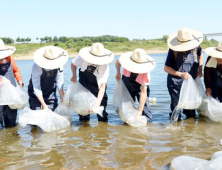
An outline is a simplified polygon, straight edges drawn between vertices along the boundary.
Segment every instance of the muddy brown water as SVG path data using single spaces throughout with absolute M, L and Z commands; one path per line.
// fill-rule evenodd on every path
M 110 66 L 110 76 L 107 91 L 109 98 L 107 110 L 109 114 L 109 119 L 108 123 L 98 122 L 96 115 L 91 115 L 91 121 L 83 123 L 79 122 L 77 114 L 72 111 L 72 126 L 58 131 L 47 133 L 43 133 L 39 128 L 28 126 L 22 129 L 18 124 L 16 127 L 0 130 L 0 169 L 30 169 L 34 170 L 43 169 L 135 169 L 169 169 L 171 160 L 176 157 L 182 155 L 186 155 L 204 159 L 209 159 L 214 152 L 222 150 L 220 142 L 222 138 L 222 124 L 214 122 L 204 117 L 199 116 L 187 119 L 183 116 L 184 120 L 180 121 L 173 127 L 169 125 L 170 100 L 166 85 L 166 74 L 163 70 L 166 54 L 156 54 L 151 56 L 155 58 L 157 65 L 156 69 L 152 72 L 151 87 L 151 97 L 157 97 L 157 102 L 150 105 L 153 115 L 153 122 L 144 127 L 137 128 L 131 127 L 122 122 L 117 114 L 116 114 L 112 105 L 112 97 L 115 86 L 115 70 L 114 61 Z M 26 90 L 27 87 L 33 61 L 16 61 L 22 73 Z M 71 59 L 64 68 L 65 80 L 65 89 L 68 85 L 71 77 L 70 63 Z

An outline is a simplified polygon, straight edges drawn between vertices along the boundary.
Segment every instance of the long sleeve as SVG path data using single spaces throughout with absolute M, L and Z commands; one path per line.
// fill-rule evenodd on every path
M 38 66 L 34 63 L 32 70 L 32 81 L 33 85 L 34 93 L 37 97 L 42 95 L 41 85 L 40 84 L 40 80 L 42 73 L 42 68 Z
M 10 56 L 9 55 L 9 59 L 11 63 L 13 70 L 14 75 L 17 81 L 20 81 L 18 80 L 22 79 L 22 77 L 19 69 L 15 62 L 14 58 Z
M 63 89 L 64 79 L 63 68 L 59 68 L 61 69 L 58 69 L 56 80 L 56 85 L 58 89 Z

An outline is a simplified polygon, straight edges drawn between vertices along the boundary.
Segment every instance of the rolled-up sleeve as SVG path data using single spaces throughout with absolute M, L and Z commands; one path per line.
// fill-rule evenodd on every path
M 56 80 L 56 85 L 58 89 L 63 89 L 64 81 L 64 79 L 63 68 L 59 68 L 61 69 L 58 69 Z
M 40 83 L 40 79 L 42 74 L 42 68 L 38 66 L 35 64 L 34 64 L 32 68 L 32 81 L 33 85 L 34 93 L 37 97 L 42 96 L 42 92 Z
M 81 66 L 83 62 L 83 60 L 79 54 L 77 57 L 76 57 L 72 60 L 72 64 L 76 66 L 77 67 Z

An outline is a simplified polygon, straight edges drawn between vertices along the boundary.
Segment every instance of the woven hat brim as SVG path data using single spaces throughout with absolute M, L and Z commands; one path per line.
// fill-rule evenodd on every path
M 13 54 L 16 50 L 16 48 L 12 46 L 4 46 L 8 49 L 10 50 L 8 50 L 0 51 L 0 59 L 3 59 Z
M 216 58 L 222 58 L 222 52 L 216 49 L 218 48 L 215 47 L 210 47 L 205 49 L 205 53 L 210 56 Z
M 34 53 L 33 58 L 34 62 L 40 67 L 46 69 L 57 69 L 64 66 L 68 60 L 68 53 L 64 50 L 58 47 L 55 48 L 59 48 L 61 51 L 61 53 L 64 52 L 64 56 L 62 56 L 56 59 L 52 60 L 45 58 L 43 54 L 44 54 L 45 50 L 45 48 L 46 48 L 48 47 L 43 47 L 39 49 Z
M 194 35 L 197 39 L 198 37 L 198 40 L 194 40 L 185 42 L 180 42 L 177 38 L 177 32 L 173 33 L 168 39 L 167 43 L 168 47 L 174 51 L 182 52 L 183 51 L 188 51 L 197 47 L 202 43 L 203 39 L 203 34 L 198 31 L 194 30 L 191 30 L 192 35 Z
M 120 62 L 123 67 L 124 68 L 129 71 L 135 73 L 147 73 L 151 71 L 156 67 L 156 63 L 154 59 L 148 55 L 147 54 L 147 58 L 151 61 L 153 62 L 143 63 L 137 63 L 132 60 L 131 57 L 133 53 L 134 52 L 128 52 L 123 54 L 120 57 Z
M 100 57 L 98 56 L 92 55 L 90 52 L 91 47 L 85 47 L 81 49 L 79 53 L 79 54 L 81 57 L 83 59 L 89 63 L 99 65 L 103 65 L 111 63 L 114 59 L 114 55 L 110 50 L 106 49 L 104 50 L 105 54 L 103 55 L 108 54 L 112 54 L 109 56 L 110 55 Z

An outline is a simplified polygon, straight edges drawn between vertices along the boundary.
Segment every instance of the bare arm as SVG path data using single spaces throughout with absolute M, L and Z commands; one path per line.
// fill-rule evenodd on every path
M 106 83 L 103 83 L 100 87 L 97 98 L 97 105 L 94 107 L 96 108 L 100 107 L 102 99 L 103 99 L 105 93 L 106 87 Z M 89 110 L 89 113 L 94 113 L 93 110 Z
M 177 71 L 172 68 L 165 65 L 164 67 L 164 71 L 168 73 L 169 74 L 180 77 L 184 79 L 188 79 L 189 78 L 189 74 L 186 72 L 182 73 L 184 72 L 181 72 Z
M 147 86 L 143 85 L 141 88 L 140 96 L 139 103 L 140 103 L 138 112 L 137 113 L 136 117 L 141 116 L 143 111 L 144 107 L 147 97 Z
M 75 65 L 71 64 L 71 68 L 73 75 L 71 79 L 71 81 L 73 81 L 75 83 L 77 79 L 76 72 L 77 67 Z
M 60 102 L 63 102 L 63 98 L 64 94 L 63 87 L 62 89 L 58 89 L 58 90 L 60 97 Z
M 43 109 L 45 110 L 49 110 L 48 107 L 45 102 L 42 95 L 41 95 L 37 97 L 41 104 Z
M 117 72 L 116 76 L 116 80 L 119 81 L 121 79 L 121 75 L 120 71 L 121 65 L 118 61 L 118 59 L 117 59 L 115 64 Z

